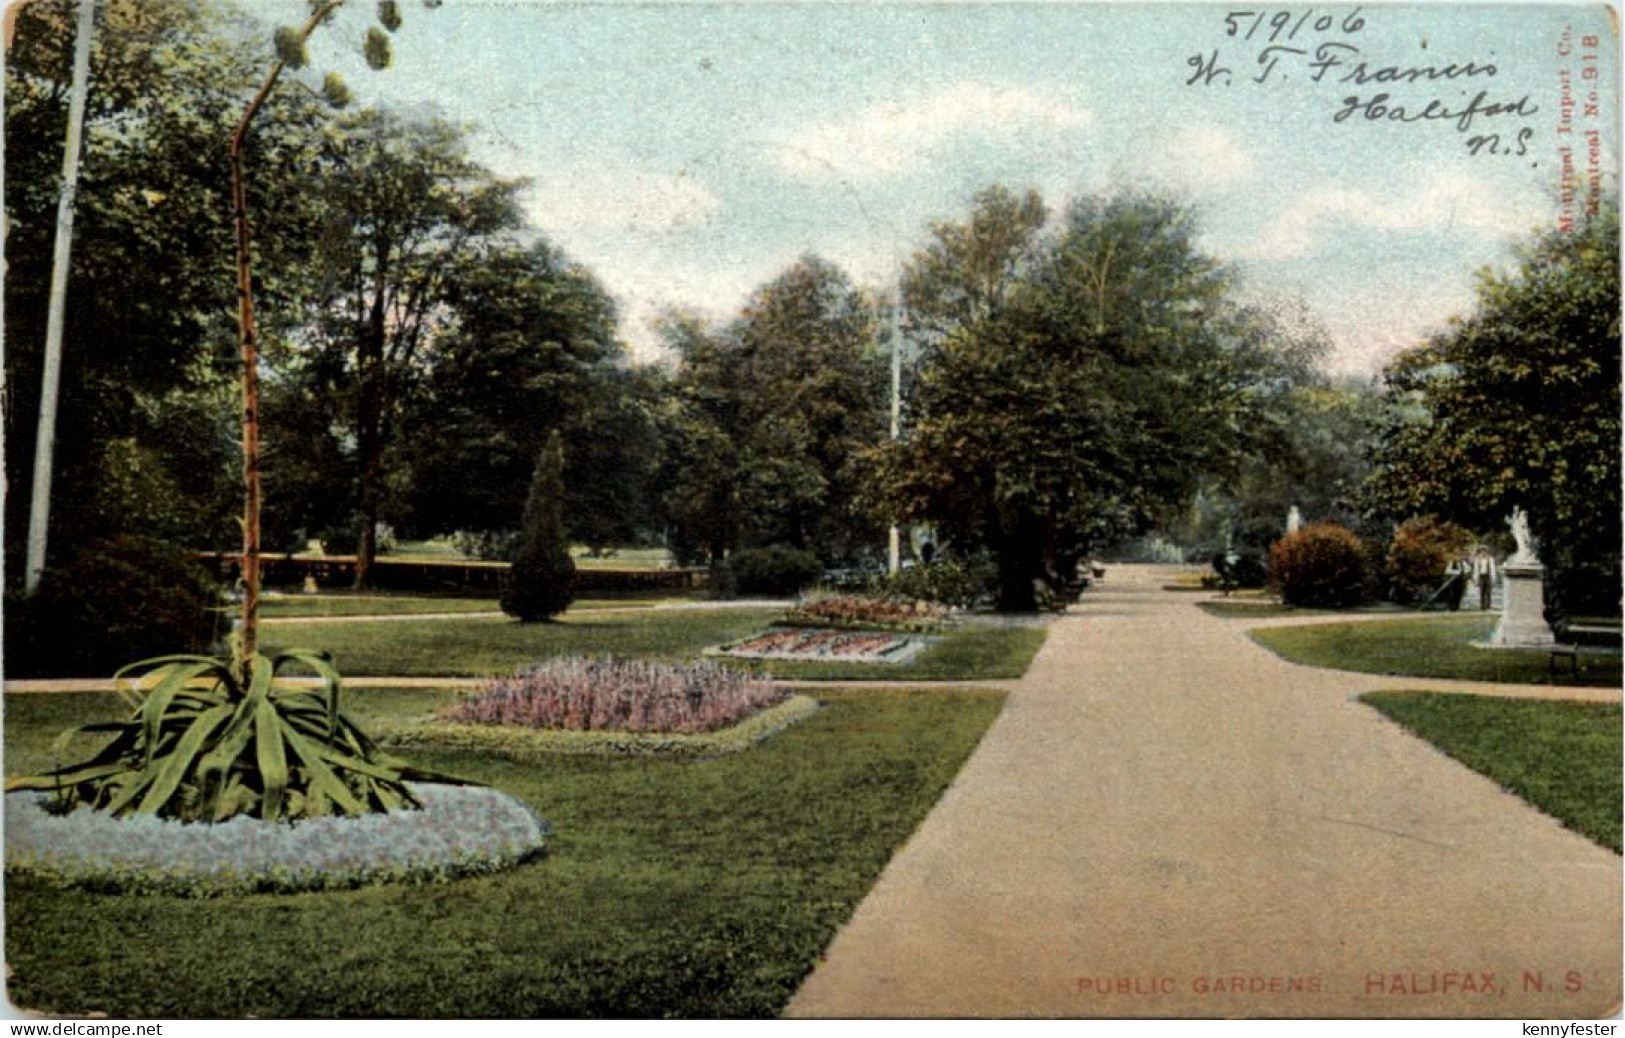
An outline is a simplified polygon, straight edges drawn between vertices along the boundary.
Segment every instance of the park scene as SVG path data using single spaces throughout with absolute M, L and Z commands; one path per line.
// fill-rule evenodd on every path
M 5 86 L 4 950 L 12 1011 L 51 1018 L 1567 1018 L 1617 1014 L 1622 980 L 1621 334 L 1617 50 L 1605 9 L 1020 5 L 571 5 L 320 0 L 38 0 L 8 11 Z

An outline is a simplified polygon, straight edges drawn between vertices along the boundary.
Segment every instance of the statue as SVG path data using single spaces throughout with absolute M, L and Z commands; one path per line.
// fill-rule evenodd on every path
M 1302 523 L 1300 508 L 1295 504 L 1290 507 L 1287 519 L 1287 533 L 1292 534 L 1298 532 Z
M 1544 592 L 1544 570 L 1535 551 L 1527 514 L 1523 508 L 1514 508 L 1507 521 L 1518 548 L 1502 567 L 1503 607 L 1501 620 L 1490 636 L 1489 645 L 1502 648 L 1548 649 L 1557 643 L 1554 634 L 1545 617 Z
M 1534 565 L 1540 563 L 1532 545 L 1532 536 L 1529 528 L 1527 512 L 1521 508 L 1514 508 L 1507 521 L 1517 545 L 1515 554 L 1508 560 L 1508 564 L 1521 565 Z

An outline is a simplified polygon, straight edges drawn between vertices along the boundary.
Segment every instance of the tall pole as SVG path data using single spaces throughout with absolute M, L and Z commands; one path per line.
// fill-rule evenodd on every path
M 28 535 L 25 559 L 25 592 L 31 595 L 37 590 L 45 565 L 49 519 L 55 432 L 60 381 L 62 341 L 73 226 L 94 19 L 93 0 L 79 0 L 68 123 L 57 212 L 52 275 L 49 293 L 45 350 L 36 438 Z
M 900 430 L 901 320 L 901 297 L 892 309 L 891 355 L 890 439 L 894 442 L 899 438 Z M 900 530 L 894 523 L 888 530 L 888 573 L 895 574 L 900 570 Z
M 242 115 L 231 138 L 228 153 L 231 185 L 238 288 L 242 397 L 241 403 L 244 503 L 242 523 L 243 543 L 240 568 L 244 591 L 235 657 L 243 689 L 252 684 L 252 670 L 257 651 L 257 622 L 261 584 L 260 533 L 261 489 L 257 326 L 253 302 L 252 251 L 243 156 L 251 124 L 275 88 L 287 62 L 279 57 Z M 297 35 L 294 50 L 302 49 L 310 36 L 346 0 L 330 0 L 316 8 Z

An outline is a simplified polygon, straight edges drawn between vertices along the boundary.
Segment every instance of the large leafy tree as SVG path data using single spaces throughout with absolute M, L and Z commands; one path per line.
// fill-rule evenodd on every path
M 1195 216 L 1178 202 L 1139 193 L 1078 200 L 1047 236 L 1032 224 L 1040 206 L 1013 206 L 1010 192 L 994 190 L 979 195 L 970 221 L 934 227 L 934 242 L 909 270 L 968 285 L 990 285 L 981 270 L 1002 271 L 997 291 L 982 291 L 983 305 L 963 308 L 923 355 L 911 426 L 900 443 L 875 453 L 871 496 L 888 515 L 934 521 L 961 546 L 985 546 L 998 561 L 1000 608 L 1020 611 L 1034 607 L 1037 580 L 1064 577 L 1090 548 L 1146 525 L 1192 494 L 1203 474 L 1231 472 L 1246 447 L 1246 418 L 1301 366 L 1257 313 L 1237 304 L 1229 272 L 1195 245 Z M 977 262 L 950 279 L 936 256 L 1007 256 L 1001 263 Z M 979 234 L 990 240 L 978 249 L 961 244 Z
M 1619 205 L 1616 197 L 1571 232 L 1550 231 L 1532 236 L 1521 248 L 1512 269 L 1481 272 L 1473 312 L 1455 319 L 1447 330 L 1397 358 L 1386 372 L 1388 393 L 1398 419 L 1387 428 L 1369 493 L 1372 505 L 1391 518 L 1430 513 L 1483 530 L 1500 529 L 1513 508 L 1526 509 L 1544 561 L 1554 569 L 1554 590 L 1560 609 L 1618 609 L 1620 524 L 1620 370 Z
M 615 469 L 614 450 L 624 442 L 632 453 L 638 452 L 638 405 L 619 398 L 619 389 L 634 390 L 636 379 L 622 368 L 614 301 L 591 273 L 544 240 L 525 246 L 504 246 L 448 273 L 444 326 L 427 358 L 428 368 L 419 394 L 411 400 L 407 434 L 401 442 L 402 467 L 409 481 L 407 521 L 419 534 L 518 530 L 530 477 L 551 432 L 561 431 L 572 498 L 564 509 L 567 523 L 582 512 L 577 483 L 592 479 L 595 468 Z M 648 464 L 629 460 L 629 472 Z
M 650 539 L 658 524 L 658 490 L 655 482 L 661 447 L 659 416 L 669 389 L 667 377 L 656 367 L 604 367 L 590 384 L 587 406 L 564 430 L 567 453 L 565 510 L 569 535 L 594 553 Z
M 337 354 L 324 363 L 353 386 L 353 403 L 343 418 L 355 442 L 357 584 L 366 586 L 376 554 L 379 517 L 386 500 L 386 454 L 396 434 L 404 404 L 424 372 L 424 355 L 458 283 L 460 269 L 485 263 L 521 221 L 515 195 L 522 184 L 498 178 L 470 158 L 463 130 L 441 121 L 413 122 L 371 108 L 331 124 L 321 136 L 319 198 L 323 220 L 320 255 L 324 278 L 313 324 L 291 342 L 297 353 Z
M 1228 476 L 1206 478 L 1189 511 L 1165 528 L 1185 546 L 1209 554 L 1230 546 L 1262 554 L 1284 533 L 1289 509 L 1296 505 L 1306 521 L 1328 522 L 1378 537 L 1384 532 L 1367 528 L 1361 493 L 1372 468 L 1369 456 L 1386 409 L 1380 388 L 1365 379 L 1307 379 L 1292 384 L 1258 410 L 1251 445 Z
M 817 552 L 826 562 L 848 558 L 879 542 L 880 529 L 858 511 L 856 455 L 885 436 L 886 361 L 880 346 L 879 309 L 843 272 L 823 259 L 807 255 L 756 291 L 735 320 L 723 329 L 680 318 L 667 327 L 667 340 L 681 358 L 675 380 L 679 404 L 669 434 L 667 504 L 678 544 L 691 555 L 699 548 L 715 562 L 735 547 L 781 543 Z
M 1041 253 L 1042 232 L 1050 216 L 1038 192 L 1030 190 L 1019 194 L 1002 185 L 994 185 L 978 193 L 966 222 L 939 221 L 932 224 L 930 240 L 905 266 L 902 281 L 902 298 L 912 338 L 932 344 L 1001 312 L 1015 289 L 1030 272 Z
M 56 562 L 92 541 L 128 532 L 158 532 L 199 547 L 222 546 L 232 539 L 230 396 L 232 336 L 231 215 L 225 177 L 227 141 L 246 91 L 263 70 L 263 43 L 252 39 L 251 28 L 196 0 L 115 0 L 98 6 L 67 313 L 54 495 L 76 506 L 53 511 L 51 549 Z M 8 485 L 25 488 L 37 407 L 57 189 L 73 36 L 72 5 L 64 0 L 43 0 L 18 8 L 6 68 L 6 351 L 8 428 L 15 436 L 6 453 Z M 309 166 L 306 135 L 326 114 L 310 94 L 290 92 L 267 104 L 257 145 L 268 170 L 250 186 L 250 203 L 284 214 L 284 220 L 263 229 L 257 247 L 273 269 L 259 283 L 261 295 L 274 303 L 286 297 L 290 282 L 275 272 L 299 267 L 312 235 L 302 170 Z M 14 550 L 25 528 L 26 494 L 7 494 L 7 549 Z
M 746 477 L 743 408 L 739 349 L 724 333 L 696 314 L 670 313 L 660 329 L 666 346 L 679 358 L 669 401 L 659 414 L 663 447 L 658 482 L 665 488 L 660 506 L 668 521 L 668 545 L 680 561 L 719 563 L 740 543 L 745 521 L 740 485 Z

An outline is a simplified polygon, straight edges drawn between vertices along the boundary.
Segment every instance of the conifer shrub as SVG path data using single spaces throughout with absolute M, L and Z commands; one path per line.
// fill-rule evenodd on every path
M 563 515 L 565 490 L 563 446 L 556 429 L 538 459 L 523 514 L 520 546 L 504 582 L 500 602 L 503 611 L 523 622 L 547 621 L 565 611 L 572 601 L 575 565 L 570 553 Z
M 1364 582 L 1365 574 L 1364 551 L 1359 538 L 1349 530 L 1335 524 L 1322 523 L 1307 525 L 1277 541 L 1270 550 L 1270 578 L 1272 587 L 1288 605 L 1303 607 L 1340 607 L 1358 604 L 1365 596 Z

